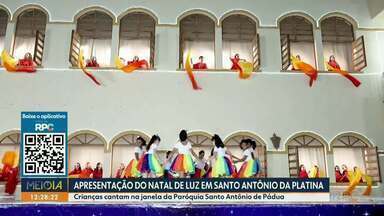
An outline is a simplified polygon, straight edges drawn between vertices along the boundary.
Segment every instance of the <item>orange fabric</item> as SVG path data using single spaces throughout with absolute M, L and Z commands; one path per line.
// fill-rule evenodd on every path
M 193 73 L 191 65 L 190 54 L 190 52 L 188 52 L 185 65 L 185 69 L 192 84 L 193 89 L 196 90 L 201 90 L 201 87 L 198 85 Z
M 7 166 L 13 167 L 14 163 L 15 165 L 15 160 L 17 157 L 17 153 L 14 151 L 6 151 L 3 156 L 2 161 L 2 163 L 5 165 L 9 165 Z
M 336 68 L 332 66 L 332 65 L 328 63 L 327 66 L 328 70 L 334 72 L 335 72 L 343 76 L 352 82 L 352 83 L 355 87 L 359 87 L 361 84 L 361 82 L 356 78 L 351 75 L 346 71 L 340 69 L 340 66 L 338 69 L 336 66 Z
M 126 73 L 130 73 L 140 68 L 144 68 L 145 69 L 149 68 L 148 62 L 146 60 L 132 61 L 128 62 L 128 64 L 124 66 L 122 64 L 119 58 L 116 63 L 117 68 L 121 70 Z
M 304 73 L 308 76 L 309 76 L 310 79 L 309 84 L 309 85 L 311 88 L 315 80 L 317 80 L 318 72 L 315 68 L 308 64 L 304 62 L 293 56 L 291 56 L 291 60 L 292 64 L 295 69 L 296 70 L 300 71 Z
M 81 50 L 79 54 L 78 61 L 78 67 L 82 70 L 84 74 L 88 76 L 95 84 L 100 85 L 102 84 L 90 73 L 90 72 L 86 70 L 85 64 L 84 62 L 83 51 Z

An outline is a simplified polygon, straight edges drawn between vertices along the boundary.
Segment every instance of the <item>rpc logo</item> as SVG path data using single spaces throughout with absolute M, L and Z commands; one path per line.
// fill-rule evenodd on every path
M 50 123 L 49 124 L 45 123 L 36 123 L 35 126 L 35 130 L 38 131 L 48 131 L 50 132 L 54 130 L 54 124 Z

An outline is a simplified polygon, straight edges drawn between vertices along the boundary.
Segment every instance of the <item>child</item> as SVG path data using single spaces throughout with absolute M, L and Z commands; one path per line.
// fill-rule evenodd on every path
M 102 166 L 100 162 L 98 162 L 94 170 L 93 171 L 93 179 L 102 179 L 103 175 L 103 170 Z
M 301 163 L 299 170 L 299 178 L 305 179 L 308 178 L 308 174 L 304 165 L 302 164 Z
M 18 66 L 18 71 L 33 72 L 37 71 L 36 70 L 36 65 L 33 60 L 32 54 L 28 52 L 28 53 L 25 54 L 23 59 L 19 59 L 17 66 Z
M 81 171 L 81 167 L 80 163 L 76 163 L 76 164 L 73 170 L 71 172 L 70 171 L 68 175 L 70 176 L 73 175 L 79 175 L 80 174 L 82 170 Z
M 124 163 L 121 163 L 120 166 L 116 172 L 115 177 L 116 178 L 122 178 L 124 177 L 124 173 L 125 167 Z
M 261 172 L 261 168 L 260 161 L 257 156 L 258 155 L 257 150 L 257 145 L 256 141 L 250 139 L 250 143 L 253 151 L 254 167 L 254 169 L 253 167 L 255 173 L 254 176 L 256 177 L 260 177 Z
M 214 151 L 214 155 L 211 157 L 215 159 L 213 164 L 212 169 L 211 177 L 215 178 L 220 177 L 232 177 L 236 175 L 235 168 L 232 161 L 227 155 L 228 155 L 237 159 L 239 158 L 235 157 L 225 148 L 223 143 L 220 137 L 216 134 L 212 137 L 212 141 L 213 141 L 215 146 Z
M 186 130 L 181 130 L 179 134 L 179 139 L 180 141 L 176 143 L 174 147 L 170 156 L 171 159 L 175 153 L 176 154 L 177 154 L 176 158 L 174 159 L 170 170 L 177 173 L 180 178 L 186 177 L 195 173 L 195 169 L 191 154 L 196 158 L 197 158 L 197 156 L 193 150 L 191 145 L 187 140 L 187 134 Z
M 90 162 L 87 162 L 85 168 L 86 169 L 83 169 L 79 175 L 79 178 L 91 178 L 92 173 L 93 175 L 93 170 L 91 166 Z
M 137 168 L 138 163 L 141 157 L 144 155 L 146 146 L 146 141 L 140 136 L 136 138 L 136 146 L 134 149 L 134 154 L 135 158 L 130 161 L 126 168 L 124 172 L 124 177 L 127 178 L 133 178 L 140 177 L 141 175 L 140 171 Z
M 240 143 L 240 147 L 243 151 L 243 157 L 235 162 L 235 163 L 240 162 L 244 162 L 241 167 L 238 174 L 238 177 L 243 178 L 247 178 L 252 177 L 257 174 L 258 170 L 257 171 L 257 166 L 255 166 L 255 163 L 253 149 L 251 145 L 252 143 L 250 139 L 243 139 Z
M 336 182 L 342 182 L 342 176 L 339 166 L 336 165 L 334 169 L 335 170 L 335 174 Z
M 197 160 L 195 162 L 195 175 L 194 173 L 193 178 L 202 178 L 205 174 L 207 169 L 207 163 L 205 159 L 204 160 L 205 153 L 202 149 L 200 152 L 199 150 L 199 155 Z
M 163 176 L 164 172 L 164 171 L 160 164 L 158 160 L 157 154 L 156 152 L 158 147 L 161 140 L 159 136 L 155 135 L 153 135 L 146 148 L 147 151 L 145 153 L 141 158 L 138 163 L 137 169 L 140 171 L 144 178 L 145 177 L 151 177 L 149 178 L 159 177 Z
M 171 174 L 170 168 L 172 164 L 171 160 L 170 155 L 172 151 L 167 151 L 166 153 L 166 157 L 163 164 L 164 170 L 164 177 L 170 179 L 173 177 L 172 172 Z

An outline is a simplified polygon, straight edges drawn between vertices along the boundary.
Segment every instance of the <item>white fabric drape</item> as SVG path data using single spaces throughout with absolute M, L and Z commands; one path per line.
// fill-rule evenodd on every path
M 22 59 L 27 52 L 31 53 L 33 56 L 35 43 L 36 38 L 34 37 L 16 37 L 14 47 L 13 56 L 17 59 Z
M 139 40 L 127 40 L 121 39 L 120 42 L 119 53 L 119 57 L 123 58 L 127 61 L 131 61 L 132 60 L 134 56 L 138 56 L 140 60 L 141 59 L 145 59 L 149 64 L 150 60 L 150 40 L 141 39 Z
M 323 43 L 324 57 L 324 61 L 328 62 L 330 56 L 333 55 L 335 56 L 336 60 L 340 66 L 342 70 L 352 70 L 352 45 L 349 43 Z
M 315 68 L 316 68 L 315 54 L 314 45 L 313 43 L 305 42 L 291 42 L 290 47 L 291 45 L 291 55 L 295 56 L 300 55 L 302 61 L 303 61 L 309 64 Z
M 300 166 L 302 163 L 306 168 L 307 172 L 308 171 L 315 165 L 319 166 L 320 174 L 324 175 L 327 173 L 326 168 L 325 158 L 324 149 L 322 148 L 298 148 L 299 162 Z M 322 177 L 321 175 L 319 176 Z
M 214 69 L 215 67 L 214 43 L 215 42 L 207 41 L 185 41 L 183 53 L 183 61 L 184 63 L 189 50 L 191 53 L 192 63 L 197 63 L 198 61 L 199 56 L 204 56 L 204 61 L 207 65 L 208 69 Z
M 252 62 L 252 57 L 251 53 L 252 43 L 250 42 L 237 42 L 223 41 L 223 68 L 227 69 L 231 69 L 232 63 L 229 58 L 233 58 L 233 56 L 237 53 L 239 54 L 241 59 L 244 59 L 249 62 Z
M 95 56 L 100 66 L 108 66 L 110 65 L 111 55 L 111 39 L 98 39 L 82 38 L 81 41 L 81 49 L 83 50 L 85 60 L 90 59 L 91 56 Z
M 71 171 L 76 163 L 80 163 L 83 170 L 83 168 L 85 168 L 86 163 L 90 161 L 92 168 L 95 168 L 97 163 L 100 162 L 104 165 L 104 146 L 100 145 L 93 145 L 95 146 L 87 145 L 84 146 L 80 145 L 70 145 L 69 150 L 69 168 Z
M 335 167 L 337 164 L 341 169 L 341 167 L 344 163 L 348 168 L 348 170 L 353 170 L 353 167 L 357 166 L 359 168 L 364 172 L 365 172 L 365 165 L 363 151 L 361 148 L 335 148 L 333 149 L 334 159 L 334 163 Z

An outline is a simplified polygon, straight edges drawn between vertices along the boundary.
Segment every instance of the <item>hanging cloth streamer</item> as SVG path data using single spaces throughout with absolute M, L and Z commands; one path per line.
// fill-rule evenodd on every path
M 31 73 L 36 72 L 36 70 L 35 66 L 28 65 L 19 65 L 19 61 L 15 59 L 11 56 L 8 54 L 6 50 L 3 50 L 1 54 L 1 61 L 5 69 L 9 72 L 22 72 Z
M 348 177 L 350 182 L 348 188 L 343 193 L 343 195 L 347 196 L 351 196 L 357 185 L 361 183 L 362 180 L 365 180 L 367 187 L 365 191 L 364 190 L 363 195 L 368 196 L 371 194 L 372 188 L 372 179 L 370 176 L 363 174 L 361 170 L 359 169 L 358 169 L 354 172 L 350 171 Z
M 310 80 L 309 83 L 309 85 L 311 88 L 315 80 L 317 80 L 318 72 L 316 69 L 309 64 L 306 63 L 300 60 L 294 56 L 291 56 L 291 62 L 293 66 L 295 69 L 304 73 L 308 76 L 309 76 Z
M 145 59 L 133 62 L 127 65 L 124 65 L 120 58 L 116 57 L 115 60 L 115 64 L 116 68 L 126 73 L 130 73 L 140 68 L 149 68 L 148 63 Z
M 242 79 L 248 79 L 251 75 L 253 71 L 253 64 L 249 62 L 245 61 L 238 61 L 233 58 L 231 58 L 231 61 L 233 65 L 233 69 L 237 69 L 239 72 L 239 78 Z
M 351 75 L 346 71 L 336 68 L 333 67 L 327 63 L 327 68 L 329 71 L 337 73 L 343 76 L 352 82 L 352 83 L 355 87 L 359 87 L 361 84 L 361 82 L 356 78 Z
M 192 84 L 193 89 L 196 90 L 201 90 L 202 88 L 198 85 L 193 73 L 191 65 L 190 52 L 188 52 L 185 65 L 185 69 Z
M 78 61 L 78 67 L 82 70 L 84 74 L 88 76 L 95 84 L 100 85 L 102 84 L 95 78 L 93 74 L 86 70 L 84 59 L 83 52 L 81 49 L 79 54 Z

